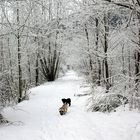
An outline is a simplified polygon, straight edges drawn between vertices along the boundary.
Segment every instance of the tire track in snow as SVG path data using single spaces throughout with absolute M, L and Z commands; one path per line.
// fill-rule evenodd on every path
M 51 136 L 50 133 L 47 132 L 46 121 L 46 116 L 45 118 L 46 114 L 46 109 L 47 111 L 46 106 L 46 101 L 43 100 L 42 102 L 41 113 L 41 121 L 40 134 L 40 140 L 46 140 L 50 139 L 51 140 Z

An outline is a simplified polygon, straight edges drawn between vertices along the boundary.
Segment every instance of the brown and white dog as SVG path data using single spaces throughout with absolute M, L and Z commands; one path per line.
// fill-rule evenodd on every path
M 67 108 L 68 108 L 66 103 L 64 103 L 62 107 L 59 108 L 59 111 L 60 115 L 63 115 L 67 113 Z

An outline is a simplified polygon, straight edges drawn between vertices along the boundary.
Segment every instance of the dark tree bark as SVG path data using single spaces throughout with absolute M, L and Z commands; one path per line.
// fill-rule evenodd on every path
M 140 90 L 138 88 L 140 80 L 140 27 L 138 27 L 138 50 L 135 50 L 134 54 L 135 66 L 135 82 L 136 88 L 135 86 L 136 91 Z M 137 17 L 140 25 L 140 14 L 138 13 L 137 12 Z
M 32 82 L 32 81 L 31 78 L 32 80 L 31 75 L 31 70 L 30 57 L 28 53 L 28 50 L 27 52 L 27 57 L 28 61 L 27 59 L 28 69 L 29 81 L 30 85 Z
M 99 41 L 99 22 L 98 18 L 95 19 L 96 29 L 96 43 L 95 41 L 96 47 L 96 53 L 98 51 L 99 45 L 98 47 Z M 97 83 L 99 87 L 101 85 L 101 81 L 100 83 L 101 77 L 101 62 L 100 62 L 98 54 L 97 55 L 97 59 L 98 71 L 97 75 L 98 79 Z
M 109 30 L 108 21 L 108 17 L 105 13 L 104 18 L 104 26 L 105 30 L 104 39 L 104 51 L 105 55 L 104 62 L 104 68 L 105 74 L 104 72 L 105 76 L 105 80 L 106 88 L 106 92 L 108 92 L 110 87 L 109 78 L 109 70 L 107 57 L 108 45 L 108 34 Z
M 39 57 L 38 52 L 37 53 L 36 63 L 35 72 L 35 85 L 38 86 L 39 84 L 39 61 L 38 63 L 39 59 L 38 61 Z
M 19 5 L 17 0 L 17 25 L 18 25 L 17 29 L 18 27 L 17 32 L 17 40 L 18 54 L 18 78 L 19 76 L 18 81 L 18 90 L 19 94 L 18 103 L 22 101 L 22 76 L 21 61 L 21 46 L 20 35 L 20 31 L 19 27 L 20 23 L 19 14 Z
M 89 55 L 88 53 L 89 59 L 90 70 L 92 73 L 93 68 L 92 63 L 92 59 L 90 54 L 89 45 L 89 36 L 87 26 L 85 23 L 85 31 L 87 40 L 88 50 Z

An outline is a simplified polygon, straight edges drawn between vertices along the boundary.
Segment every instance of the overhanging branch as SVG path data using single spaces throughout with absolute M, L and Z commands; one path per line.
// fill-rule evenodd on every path
M 109 3 L 122 7 L 132 10 L 136 10 L 134 6 L 130 4 L 121 3 L 117 3 L 111 0 L 103 0 L 109 2 Z M 139 13 L 140 15 L 140 11 L 136 11 Z

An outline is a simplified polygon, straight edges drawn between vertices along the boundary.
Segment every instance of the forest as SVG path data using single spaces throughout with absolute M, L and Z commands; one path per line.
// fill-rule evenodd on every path
M 29 98 L 29 89 L 40 85 L 46 83 L 54 81 L 65 74 L 69 68 L 75 71 L 84 79 L 83 86 L 89 85 L 89 90 L 88 94 L 92 95 L 88 100 L 89 111 L 94 112 L 94 111 L 109 112 L 122 105 L 128 104 L 130 110 L 136 109 L 140 111 L 140 0 L 0 0 L 0 114 L 5 107 L 13 106 Z M 102 91 L 97 94 L 96 89 L 101 87 Z M 3 119 L 2 114 L 0 118 Z

